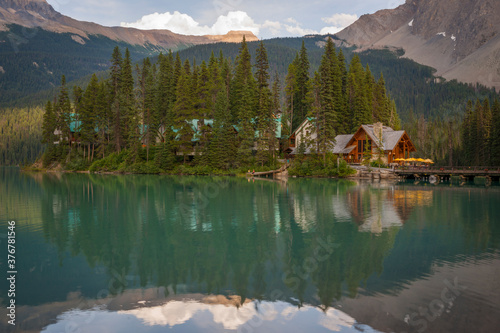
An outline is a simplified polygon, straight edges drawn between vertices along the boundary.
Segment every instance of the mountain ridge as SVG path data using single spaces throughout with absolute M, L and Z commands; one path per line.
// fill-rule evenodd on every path
M 406 51 L 404 56 L 422 64 L 430 66 L 437 70 L 436 75 L 469 83 L 478 83 L 500 90 L 500 24 L 500 2 L 495 0 L 407 0 L 404 4 L 394 9 L 387 9 L 378 11 L 374 14 L 364 15 L 347 28 L 336 34 L 337 37 L 362 50 L 389 47 L 402 48 Z
M 179 45 L 186 46 L 219 42 L 241 42 L 244 35 L 248 41 L 259 40 L 254 34 L 248 31 L 231 31 L 224 35 L 197 36 L 176 34 L 168 30 L 142 30 L 134 28 L 120 27 L 106 27 L 93 22 L 79 21 L 55 11 L 53 7 L 44 0 L 0 0 L 0 30 L 8 30 L 9 24 L 15 24 L 29 28 L 41 28 L 48 31 L 59 33 L 71 33 L 83 38 L 83 42 L 90 35 L 101 35 L 109 38 L 113 40 L 122 41 L 134 45 L 139 45 L 143 46 L 149 44 L 166 50 L 171 49 L 177 49 Z

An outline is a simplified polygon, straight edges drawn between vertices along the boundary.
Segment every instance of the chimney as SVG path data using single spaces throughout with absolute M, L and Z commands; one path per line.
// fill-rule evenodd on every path
M 374 134 L 378 141 L 378 142 L 382 142 L 383 138 L 383 124 L 380 122 L 378 122 L 373 125 L 373 130 Z

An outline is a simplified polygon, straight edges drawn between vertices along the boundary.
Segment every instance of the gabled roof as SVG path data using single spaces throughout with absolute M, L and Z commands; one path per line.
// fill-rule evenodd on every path
M 405 133 L 405 130 L 396 131 L 391 128 L 392 127 L 384 126 L 383 125 L 382 130 L 383 150 L 393 150 L 400 140 Z M 379 148 L 381 144 L 378 135 L 375 134 L 373 125 L 361 125 L 359 129 L 363 129 L 373 142 L 374 142 Z
M 348 147 L 346 147 L 349 142 L 352 138 L 354 134 L 349 134 L 347 135 L 337 135 L 335 139 L 335 145 L 332 151 L 335 154 L 344 154 L 348 153 L 354 149 L 355 145 Z

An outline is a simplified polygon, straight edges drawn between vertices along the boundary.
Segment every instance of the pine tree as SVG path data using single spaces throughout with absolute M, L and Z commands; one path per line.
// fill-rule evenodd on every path
M 231 95 L 230 102 L 233 120 L 238 122 L 240 144 L 238 150 L 238 162 L 245 165 L 251 164 L 252 153 L 254 142 L 255 131 L 252 122 L 255 115 L 255 92 L 256 88 L 255 80 L 252 73 L 251 58 L 245 38 L 243 38 L 238 55 L 236 59 L 235 70 L 235 74 L 231 84 Z
M 341 48 L 339 48 L 338 57 L 338 74 L 340 78 L 341 90 L 340 96 L 338 101 L 336 105 L 336 109 L 338 126 L 338 134 L 349 134 L 351 129 L 349 123 L 350 125 L 350 116 L 348 107 L 347 102 L 347 76 L 346 60 Z
M 385 81 L 382 72 L 380 77 L 374 87 L 373 94 L 373 116 L 374 122 L 381 122 L 385 125 L 389 125 L 390 115 L 388 111 L 391 109 L 387 102 L 389 102 L 386 95 Z
M 96 75 L 94 74 L 91 79 L 83 95 L 82 108 L 80 114 L 80 129 L 79 127 L 82 142 L 87 144 L 87 159 L 91 161 L 93 154 L 91 151 L 91 145 L 95 144 L 95 130 L 97 123 L 98 109 L 97 111 L 98 103 L 99 85 L 98 80 Z
M 160 133 L 162 141 L 165 141 L 165 135 L 170 139 L 172 135 L 170 129 L 172 122 L 172 118 L 173 114 L 172 111 L 175 99 L 176 84 L 174 80 L 174 59 L 171 50 L 168 55 L 160 55 L 158 59 L 158 67 L 159 65 L 156 91 L 157 95 L 156 102 L 157 114 L 156 125 L 164 130 Z
M 169 170 L 173 169 L 175 164 L 175 156 L 171 148 L 170 141 L 167 140 L 159 145 L 155 157 L 155 164 L 161 169 L 166 171 Z
M 130 151 L 129 158 L 129 163 L 133 163 L 137 161 L 141 142 L 140 141 L 140 127 L 139 129 L 140 118 L 138 110 L 135 105 L 134 92 L 134 82 L 131 59 L 128 47 L 125 51 L 125 55 L 123 60 L 120 81 L 120 94 L 121 106 L 125 119 L 123 131 L 125 134 L 125 142 Z
M 472 107 L 472 101 L 468 100 L 466 107 L 465 115 L 464 119 L 462 123 L 461 134 L 462 147 L 464 159 L 465 164 L 470 165 L 472 164 L 474 152 L 474 147 L 472 141 L 473 112 Z
M 296 96 L 297 82 L 296 83 L 297 78 L 296 74 L 297 70 L 294 61 L 289 65 L 287 75 L 285 81 L 285 114 L 283 118 L 284 120 L 283 124 L 288 129 L 284 132 L 288 135 L 292 135 L 291 134 L 296 128 L 300 124 L 299 119 L 295 113 Z
M 257 161 L 263 165 L 271 159 L 274 154 L 274 149 L 270 151 L 270 143 L 275 135 L 275 123 L 274 116 L 272 112 L 271 96 L 271 92 L 269 88 L 269 83 L 270 76 L 268 72 L 269 66 L 266 49 L 265 48 L 263 42 L 260 42 L 256 56 L 257 97 L 256 124 L 256 128 L 258 133 L 257 144 Z
M 493 166 L 500 166 L 500 101 L 496 98 L 493 103 L 491 111 L 492 111 L 491 129 L 490 140 L 490 152 L 491 160 L 490 164 Z
M 316 133 L 317 153 L 323 156 L 324 165 L 326 166 L 326 154 L 333 144 L 335 136 L 335 126 L 337 123 L 335 108 L 336 99 L 338 92 L 340 79 L 338 75 L 338 65 L 336 62 L 336 55 L 333 41 L 329 38 L 323 55 L 319 69 L 319 73 L 314 77 L 313 89 L 319 89 L 319 93 L 314 93 L 313 104 L 314 129 Z
M 71 104 L 69 96 L 66 85 L 66 80 L 63 74 L 61 81 L 61 85 L 60 90 L 57 101 L 55 104 L 56 124 L 62 135 L 61 138 L 63 140 L 59 140 L 60 144 L 60 149 L 63 150 L 63 141 L 68 139 L 68 146 L 71 153 L 72 142 L 71 123 L 72 121 Z
M 480 157 L 482 165 L 490 165 L 491 160 L 490 148 L 491 144 L 490 143 L 491 138 L 492 122 L 492 115 L 488 98 L 486 98 L 483 103 L 483 123 L 481 147 L 481 157 Z
M 56 117 L 51 101 L 48 101 L 45 108 L 45 112 L 43 116 L 42 131 L 42 143 L 46 143 L 52 146 L 56 138 L 53 132 L 57 129 Z
M 112 134 L 115 145 L 115 151 L 119 152 L 123 144 L 123 126 L 124 116 L 122 111 L 120 95 L 123 59 L 119 48 L 117 45 L 113 51 L 111 62 L 109 83 L 111 92 L 110 96 L 113 112 L 113 116 L 110 120 L 109 129 L 112 125 Z
M 310 63 L 308 57 L 307 50 L 304 41 L 302 41 L 301 49 L 298 55 L 297 61 L 295 65 L 296 67 L 296 82 L 295 86 L 296 90 L 295 95 L 295 103 L 296 107 L 295 116 L 295 126 L 299 126 L 299 125 L 306 117 L 309 110 L 309 105 L 307 101 L 308 88 L 309 75 Z
M 225 87 L 219 91 L 216 99 L 215 106 L 212 137 L 207 152 L 208 159 L 207 160 L 212 167 L 227 170 L 231 168 L 235 163 L 235 158 L 237 149 L 235 131 L 231 121 L 231 114 L 229 110 L 229 105 L 228 94 Z
M 208 124 L 208 120 L 212 118 L 213 114 L 212 112 L 213 108 L 211 95 L 212 89 L 210 85 L 212 82 L 210 79 L 210 74 L 205 61 L 203 61 L 199 70 L 198 82 L 196 86 L 195 99 L 195 118 L 198 119 L 198 144 L 197 151 L 201 154 L 201 158 L 204 159 L 203 156 L 207 148 L 210 137 L 210 127 Z
M 110 141 L 111 122 L 113 118 L 113 112 L 110 106 L 110 102 L 109 90 L 108 90 L 105 82 L 101 82 L 99 86 L 98 91 L 96 103 L 96 124 L 98 131 L 98 137 L 97 142 L 99 149 L 98 155 L 104 158 L 106 153 L 106 148 Z
M 140 127 L 142 135 L 142 140 L 146 146 L 146 160 L 149 161 L 149 151 L 150 145 L 155 143 L 159 120 L 159 116 L 156 111 L 155 104 L 155 96 L 156 94 L 154 80 L 155 82 L 155 72 L 149 58 L 144 58 L 141 68 L 137 65 L 136 69 L 138 74 L 139 82 L 137 93 L 138 106 L 140 114 L 141 122 Z
M 176 100 L 174 106 L 174 114 L 173 123 L 175 139 L 173 141 L 173 146 L 184 158 L 184 163 L 186 162 L 189 154 L 193 151 L 192 140 L 194 136 L 194 132 L 191 126 L 194 118 L 193 87 L 191 75 L 190 64 L 188 60 L 186 60 L 177 84 Z
M 371 123 L 372 117 L 371 108 L 366 95 L 365 84 L 366 83 L 364 70 L 362 66 L 358 55 L 354 55 L 349 66 L 348 83 L 348 102 L 349 106 L 351 123 L 351 132 L 354 132 L 360 125 Z

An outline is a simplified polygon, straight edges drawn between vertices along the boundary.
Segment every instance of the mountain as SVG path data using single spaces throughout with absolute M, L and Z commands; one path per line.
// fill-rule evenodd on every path
M 82 43 L 92 35 L 104 36 L 113 40 L 141 46 L 152 45 L 165 50 L 194 45 L 211 43 L 220 41 L 229 42 L 240 42 L 243 35 L 249 40 L 258 40 L 253 33 L 246 31 L 241 32 L 231 31 L 227 35 L 193 36 L 180 35 L 167 30 L 141 30 L 133 28 L 115 27 L 106 27 L 95 23 L 79 21 L 63 15 L 54 10 L 45 0 L 0 0 L 0 29 L 8 29 L 8 24 L 14 24 L 30 28 L 38 27 L 48 31 L 59 33 L 70 33 L 75 35 L 75 41 Z
M 187 48 L 194 45 L 209 44 L 220 42 L 240 42 L 244 35 L 249 41 L 258 39 L 249 31 L 232 31 L 225 35 L 207 36 L 186 36 L 173 33 L 167 30 L 149 30 L 145 31 L 131 28 L 115 27 L 105 27 L 94 23 L 78 21 L 57 12 L 44 0 L 0 0 L 0 106 L 37 104 L 41 98 L 46 101 L 44 92 L 59 85 L 61 76 L 65 75 L 68 82 L 73 81 L 108 68 L 110 56 L 114 47 L 119 46 L 122 50 L 128 48 L 134 61 L 170 50 L 175 51 Z M 31 95 L 43 93 L 35 98 Z
M 463 82 L 478 83 L 500 90 L 500 1 L 496 0 L 407 0 L 406 3 L 394 9 L 381 10 L 373 14 L 361 16 L 356 22 L 340 32 L 336 36 L 351 45 L 355 45 L 361 50 L 381 48 L 402 48 L 405 52 L 404 57 L 412 59 L 419 63 L 433 67 L 438 71 L 434 75 L 450 79 L 456 79 Z

